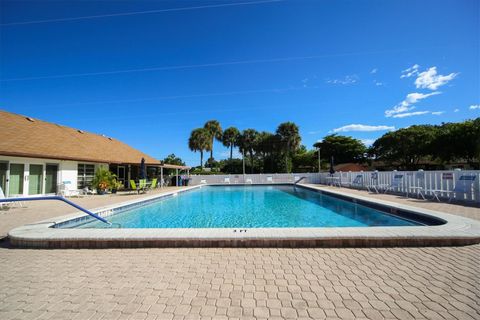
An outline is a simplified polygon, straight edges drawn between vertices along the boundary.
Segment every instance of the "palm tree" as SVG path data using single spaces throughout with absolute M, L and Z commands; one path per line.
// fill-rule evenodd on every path
M 192 131 L 188 142 L 190 150 L 191 150 L 195 152 L 199 151 L 200 153 L 200 163 L 202 170 L 203 168 L 203 150 L 208 151 L 212 149 L 211 146 L 211 141 L 209 132 L 204 128 L 197 128 Z
M 238 145 L 238 138 L 240 134 L 239 130 L 234 127 L 230 127 L 223 132 L 222 141 L 223 145 L 230 148 L 230 160 L 232 160 L 233 154 L 233 147 Z
M 251 165 L 251 173 L 253 173 L 254 161 L 253 154 L 256 144 L 257 137 L 258 133 L 255 129 L 248 129 L 244 130 L 239 138 L 239 146 L 240 150 L 243 154 L 245 153 L 249 153 L 250 157 Z
M 272 133 L 264 131 L 262 131 L 257 135 L 254 149 L 256 153 L 261 155 L 263 163 L 263 168 L 262 172 L 265 172 L 267 155 L 268 156 L 272 154 L 272 153 L 275 149 L 275 143 L 274 139 L 275 137 Z
M 214 139 L 221 142 L 222 140 L 222 129 L 220 123 L 216 120 L 210 120 L 205 123 L 204 127 L 208 132 L 210 136 L 210 146 L 211 144 L 210 153 L 210 158 L 212 162 L 213 160 L 213 149 Z
M 285 154 L 285 164 L 286 172 L 289 172 L 288 160 L 290 157 L 291 153 L 295 152 L 298 148 L 300 144 L 301 140 L 298 127 L 295 123 L 291 122 L 286 122 L 279 125 L 276 132 L 279 137 L 283 147 Z

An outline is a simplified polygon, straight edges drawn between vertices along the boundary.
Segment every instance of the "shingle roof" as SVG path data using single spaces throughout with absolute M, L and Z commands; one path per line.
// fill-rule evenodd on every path
M 39 120 L 24 116 L 0 110 L 0 155 L 4 155 L 69 160 L 85 161 L 101 163 L 116 163 L 139 164 L 142 157 L 145 159 L 146 164 L 160 164 L 160 161 L 118 140 L 101 135 L 95 134 L 64 126 Z

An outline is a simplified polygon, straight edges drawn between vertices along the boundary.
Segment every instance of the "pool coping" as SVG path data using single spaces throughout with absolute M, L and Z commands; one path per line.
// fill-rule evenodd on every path
M 77 213 L 62 216 L 15 228 L 8 233 L 9 240 L 14 247 L 27 248 L 127 248 L 150 247 L 381 247 L 404 246 L 438 246 L 467 245 L 480 243 L 480 221 L 442 212 L 356 195 L 340 191 L 328 189 L 319 185 L 301 184 L 299 186 L 315 191 L 368 203 L 374 206 L 381 206 L 396 210 L 401 210 L 445 220 L 445 224 L 434 226 L 369 227 L 308 228 L 199 228 L 145 229 L 69 229 L 53 228 L 53 226 L 74 219 L 80 219 L 87 214 Z M 91 210 L 107 218 L 116 208 L 146 203 L 205 186 L 199 185 L 120 203 Z

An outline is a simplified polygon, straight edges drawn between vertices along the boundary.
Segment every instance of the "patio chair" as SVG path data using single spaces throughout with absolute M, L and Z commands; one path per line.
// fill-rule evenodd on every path
M 140 192 L 140 188 L 138 187 L 137 186 L 134 180 L 130 180 L 129 183 L 130 181 L 130 187 L 134 192 L 136 191 L 138 195 Z
M 452 198 L 452 196 L 456 194 L 457 193 L 468 194 L 466 193 L 472 192 L 473 184 L 476 178 L 476 175 L 461 175 L 457 181 L 453 190 L 445 190 L 437 189 L 429 190 L 432 194 L 433 195 L 433 199 L 435 199 L 440 202 L 439 196 L 443 193 L 449 194 L 449 198 L 448 202 L 451 202 Z
M 148 180 L 144 179 L 139 179 L 139 190 L 145 192 L 146 190 L 146 181 Z
M 200 182 L 200 184 L 207 184 L 207 183 L 206 179 L 202 179 Z
M 151 184 L 150 189 L 155 189 L 157 187 L 157 183 L 158 179 L 157 178 L 153 178 Z
M 81 190 L 83 196 L 84 195 L 88 196 L 90 195 L 94 195 L 96 194 L 96 190 L 92 189 L 91 190 L 88 186 L 86 187 Z
M 342 186 L 346 185 L 347 187 L 356 188 L 354 187 L 362 188 L 363 186 L 363 175 L 360 175 L 360 174 L 356 176 L 352 182 L 347 182 L 343 183 L 342 181 L 341 186 Z
M 225 177 L 224 179 L 224 183 L 226 183 L 230 184 L 231 182 L 230 181 L 230 177 Z
M 246 184 L 253 184 L 253 182 L 251 178 L 247 178 L 245 181 Z
M 267 176 L 267 182 L 273 183 L 273 177 L 271 176 Z

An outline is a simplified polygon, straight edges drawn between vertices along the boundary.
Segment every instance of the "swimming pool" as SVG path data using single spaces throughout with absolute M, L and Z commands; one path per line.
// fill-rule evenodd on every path
M 123 228 L 282 228 L 349 227 L 398 226 L 406 226 L 425 225 L 421 222 L 396 216 L 379 210 L 292 185 L 279 185 L 277 186 L 208 186 L 149 204 L 144 206 L 119 213 L 109 217 L 109 221 Z M 108 226 L 100 221 L 93 221 L 79 226 L 81 228 L 104 228 Z
M 480 222 L 459 216 L 350 193 L 343 190 L 310 184 L 299 186 L 288 185 L 252 186 L 190 186 L 142 196 L 136 199 L 105 207 L 94 209 L 94 213 L 114 223 L 109 229 L 92 222 L 92 217 L 83 212 L 79 212 L 18 227 L 7 233 L 12 246 L 28 248 L 132 248 L 159 247 L 364 247 L 409 246 L 447 246 L 480 243 Z

